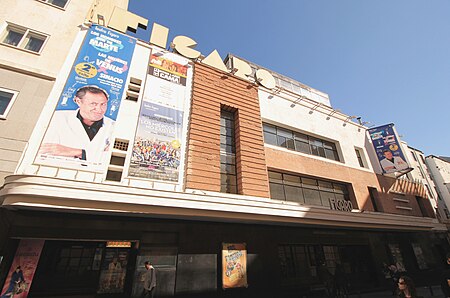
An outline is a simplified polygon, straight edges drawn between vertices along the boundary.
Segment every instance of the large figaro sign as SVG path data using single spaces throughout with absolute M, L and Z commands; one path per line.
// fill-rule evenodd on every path
M 233 69 L 229 69 L 223 62 L 218 53 L 217 50 L 213 50 L 208 56 L 204 58 L 201 62 L 208 65 L 224 71 L 232 71 L 234 75 L 243 79 L 249 80 L 252 73 L 252 69 L 248 63 L 235 57 L 231 57 L 232 61 Z M 176 36 L 170 44 L 170 47 L 175 50 L 179 54 L 190 59 L 196 59 L 201 56 L 201 52 L 194 49 L 197 45 L 196 41 L 189 37 L 179 35 L 181 36 Z M 254 80 L 263 86 L 269 89 L 272 89 L 276 87 L 275 79 L 269 71 L 262 69 L 257 69 Z M 158 38 L 159 41 L 157 45 L 165 48 L 167 42 L 168 28 L 162 26 L 158 24 L 154 23 L 153 29 L 151 35 L 150 41 L 155 40 L 154 36 L 163 36 L 167 38 Z
M 246 62 L 232 56 L 232 61 L 233 69 L 228 69 L 218 54 L 217 50 L 214 50 L 205 58 L 201 62 L 224 71 L 229 71 L 233 74 L 241 78 L 248 80 L 252 73 L 251 68 Z M 148 20 L 127 11 L 119 10 L 112 14 L 109 24 L 109 26 L 124 33 L 128 27 L 135 31 L 138 26 L 146 28 Z M 170 45 L 176 52 L 189 59 L 197 59 L 202 53 L 194 49 L 197 44 L 194 40 L 186 36 L 176 36 L 173 40 Z M 166 48 L 169 29 L 154 22 L 150 38 L 150 43 L 162 48 Z M 272 89 L 276 87 L 275 80 L 271 73 L 266 70 L 260 69 L 255 73 L 254 81 L 269 89 Z

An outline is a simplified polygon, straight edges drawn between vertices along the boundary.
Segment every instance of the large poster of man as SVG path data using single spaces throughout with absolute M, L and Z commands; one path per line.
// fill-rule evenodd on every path
M 76 169 L 81 169 L 95 171 L 101 171 L 111 144 L 111 137 L 115 121 L 118 113 L 131 59 L 135 48 L 135 40 L 127 36 L 97 25 L 93 25 L 87 34 L 75 61 L 43 140 L 36 158 L 36 163 Z
M 406 170 L 409 168 L 409 164 L 407 163 L 394 127 L 394 123 L 373 128 L 368 130 L 370 136 L 379 161 L 382 169 L 384 173 L 392 173 Z
M 189 100 L 190 90 L 187 86 L 188 72 L 191 67 L 187 58 L 162 50 L 153 50 L 151 55 L 138 124 L 129 171 L 129 176 L 159 180 L 178 182 L 180 174 L 180 166 L 182 162 L 183 136 L 183 122 L 184 112 Z

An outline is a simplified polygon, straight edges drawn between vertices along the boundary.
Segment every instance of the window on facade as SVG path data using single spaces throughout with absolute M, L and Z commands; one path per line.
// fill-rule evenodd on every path
M 40 53 L 45 42 L 48 36 L 45 35 L 24 27 L 18 26 L 19 25 L 8 24 L 7 28 L 3 35 L 1 42 L 8 45 L 36 53 Z
M 377 189 L 372 187 L 368 187 L 368 189 L 371 201 L 375 212 L 379 212 L 380 211 L 380 207 L 378 203 L 378 193 Z
M 426 164 L 425 160 L 423 156 L 424 155 L 419 154 L 421 155 L 419 155 L 423 164 Z
M 38 0 L 38 1 L 46 3 L 52 5 L 62 8 L 65 8 L 68 2 L 68 0 Z
M 365 167 L 364 164 L 361 151 L 360 150 L 360 149 L 355 148 L 355 152 L 358 160 L 359 165 L 364 168 Z
M 2 88 L 0 88 L 0 119 L 5 119 L 8 113 L 12 106 L 14 101 L 17 96 L 18 92 L 13 91 Z
M 220 158 L 221 188 L 221 192 L 230 193 L 237 193 L 237 183 L 236 160 L 235 126 L 235 120 L 234 113 L 227 110 L 221 109 L 220 144 Z
M 310 178 L 287 174 L 271 171 L 269 171 L 269 181 L 271 197 L 272 199 L 296 202 L 301 204 L 310 205 L 323 206 L 330 207 L 330 198 L 344 200 L 349 200 L 349 196 L 347 188 L 344 184 Z
M 421 246 L 417 243 L 411 243 L 411 244 L 414 254 L 415 255 L 417 264 L 420 270 L 424 270 L 428 269 L 428 265 L 424 254 Z
M 413 158 L 417 163 L 418 160 L 417 159 L 414 151 L 411 151 L 411 153 L 413 157 Z
M 387 245 L 390 252 L 393 262 L 397 267 L 400 270 L 398 271 L 406 272 L 407 270 L 404 264 L 402 253 L 400 249 L 400 248 L 399 244 L 395 243 L 391 243 Z
M 416 195 L 416 200 L 420 209 L 421 213 L 423 217 L 432 217 L 428 215 L 428 213 L 427 209 L 425 205 L 425 202 L 429 200 L 421 197 L 417 196 Z
M 273 125 L 264 123 L 263 125 L 264 139 L 265 143 L 282 147 L 304 153 L 318 156 L 333 160 L 340 161 L 336 146 L 334 143 L 293 131 Z

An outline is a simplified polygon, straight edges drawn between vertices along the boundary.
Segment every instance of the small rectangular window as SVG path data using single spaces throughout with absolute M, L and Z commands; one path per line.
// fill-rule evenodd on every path
M 68 0 L 38 0 L 41 2 L 49 4 L 53 6 L 55 6 L 61 8 L 65 8 L 68 2 Z
M 372 187 L 368 187 L 368 189 L 371 201 L 372 204 L 375 212 L 377 212 L 381 211 L 378 202 L 378 193 L 377 189 Z
M 40 53 L 42 50 L 44 44 L 48 37 L 47 35 L 32 30 L 27 28 L 12 24 L 8 24 L 5 31 L 2 36 L 1 43 L 28 51 L 36 53 Z
M 6 119 L 6 117 L 14 102 L 18 94 L 18 92 L 9 90 L 2 88 L 0 88 L 0 119 Z
M 355 152 L 358 160 L 359 165 L 364 168 L 365 167 L 361 151 L 359 150 L 361 149 L 355 148 Z

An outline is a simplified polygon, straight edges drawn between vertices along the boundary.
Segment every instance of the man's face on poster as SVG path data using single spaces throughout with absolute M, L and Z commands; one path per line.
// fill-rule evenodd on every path
M 388 151 L 386 151 L 385 153 L 384 151 L 384 156 L 388 159 L 392 159 L 393 157 L 393 156 L 392 152 Z
M 98 121 L 102 119 L 107 109 L 107 104 L 108 100 L 103 93 L 99 93 L 95 94 L 90 92 L 86 92 L 82 98 L 75 97 L 75 101 L 78 105 L 80 110 L 80 114 L 84 121 L 87 125 L 91 125 L 93 122 Z

